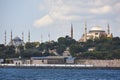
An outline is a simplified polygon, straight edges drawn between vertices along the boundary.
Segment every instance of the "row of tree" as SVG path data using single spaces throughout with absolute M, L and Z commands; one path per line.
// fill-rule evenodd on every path
M 109 38 L 103 37 L 99 39 L 96 39 L 92 40 L 92 39 L 86 41 L 88 42 L 78 42 L 74 39 L 70 38 L 72 37 L 67 36 L 66 37 L 62 37 L 58 38 L 57 42 L 54 41 L 42 43 L 41 44 L 38 42 L 26 43 L 25 46 L 23 46 L 21 45 L 17 47 L 20 49 L 20 53 L 18 54 L 15 53 L 15 47 L 13 46 L 5 46 L 2 44 L 0 44 L 0 58 L 12 58 L 22 56 L 20 57 L 29 58 L 35 56 L 35 57 L 38 56 L 51 56 L 56 54 L 53 53 L 49 53 L 49 50 L 56 50 L 56 51 L 59 55 L 63 55 L 63 52 L 67 49 L 65 48 L 69 48 L 69 50 L 72 56 L 74 56 L 78 58 L 85 59 L 120 59 L 120 39 L 119 37 Z M 94 49 L 91 51 L 89 51 L 90 48 Z

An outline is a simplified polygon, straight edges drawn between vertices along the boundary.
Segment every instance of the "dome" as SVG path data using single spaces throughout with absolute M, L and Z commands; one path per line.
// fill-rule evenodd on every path
M 24 42 L 18 37 L 16 37 L 11 40 L 13 41 L 10 41 L 9 45 L 17 46 L 22 45 L 23 45 Z
M 99 26 L 94 26 L 96 27 L 92 27 L 90 31 L 103 31 L 103 29 Z
M 16 37 L 12 40 L 15 41 L 17 42 L 22 41 L 19 37 L 18 37 Z

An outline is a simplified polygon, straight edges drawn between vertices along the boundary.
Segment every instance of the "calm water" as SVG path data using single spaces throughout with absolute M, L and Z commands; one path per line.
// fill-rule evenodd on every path
M 19 69 L 13 68 L 0 68 L 0 80 L 120 80 L 120 70 L 107 70 L 103 69 L 105 70 L 99 69 L 34 69 L 36 68 L 32 69 L 34 68 L 28 69 L 23 69 L 17 68 Z

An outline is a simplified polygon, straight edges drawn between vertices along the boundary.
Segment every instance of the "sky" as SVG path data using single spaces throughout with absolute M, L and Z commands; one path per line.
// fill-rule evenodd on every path
M 60 37 L 65 37 L 66 35 L 70 35 L 71 24 L 73 24 L 73 29 L 74 33 L 73 35 L 74 39 L 79 40 L 81 37 L 84 31 L 84 24 L 86 21 L 87 25 L 87 29 L 88 31 L 93 27 L 98 25 L 101 26 L 105 31 L 107 28 L 108 23 L 110 26 L 110 30 L 114 37 L 118 36 L 119 38 L 120 36 L 120 0 L 0 0 L 0 44 L 4 44 L 4 36 L 5 30 L 7 33 L 7 45 L 10 41 L 10 33 L 12 29 L 13 37 L 13 38 L 17 36 L 21 38 L 22 36 L 22 31 L 24 34 L 24 41 L 27 42 L 28 40 L 28 31 L 30 31 L 31 37 L 30 36 L 30 41 L 33 42 L 37 41 L 41 42 L 41 40 L 44 42 L 48 41 L 49 39 L 48 35 L 50 34 L 50 39 L 56 41 Z M 42 40 L 41 38 L 42 36 Z

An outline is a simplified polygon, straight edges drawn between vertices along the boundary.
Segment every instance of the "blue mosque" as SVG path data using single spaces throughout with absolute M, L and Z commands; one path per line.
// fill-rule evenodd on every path
M 7 45 L 6 42 L 6 30 L 5 32 L 5 41 L 4 45 L 6 46 L 6 45 L 10 46 L 14 46 L 15 47 L 15 51 L 16 53 L 20 53 L 20 51 L 18 47 L 20 46 L 24 46 L 24 50 L 25 48 L 24 35 L 23 31 L 22 33 L 22 38 L 21 38 L 17 36 L 13 38 L 12 39 L 13 34 L 12 36 L 12 30 L 11 32 L 10 41 Z M 30 42 L 30 30 L 28 33 L 28 42 Z

